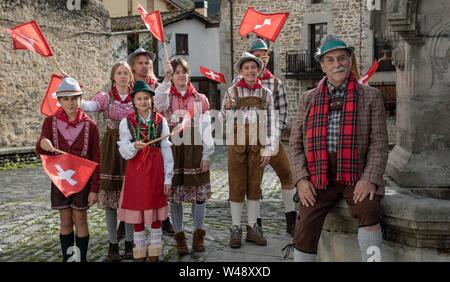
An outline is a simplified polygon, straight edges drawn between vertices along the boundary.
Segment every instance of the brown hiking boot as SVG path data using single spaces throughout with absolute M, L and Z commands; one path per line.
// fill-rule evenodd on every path
M 205 230 L 201 229 L 197 229 L 194 231 L 192 247 L 195 252 L 201 252 L 205 251 L 204 242 L 204 238 L 206 234 Z
M 246 225 L 246 233 L 247 231 L 246 241 L 252 242 L 256 244 L 257 245 L 265 246 L 267 245 L 267 241 L 264 237 L 262 231 L 262 229 L 255 223 L 253 227 Z
M 188 248 L 186 242 L 185 233 L 182 231 L 174 234 L 174 238 L 176 241 L 177 245 L 176 245 L 179 255 L 183 256 L 187 254 L 188 254 Z
M 296 211 L 290 211 L 292 212 L 285 213 L 286 219 L 286 232 L 292 235 L 291 236 L 295 235 L 294 234 L 296 221 L 297 215 Z
M 169 217 L 162 221 L 162 230 L 163 234 L 165 234 L 169 236 L 174 236 L 175 232 L 172 225 L 170 221 L 170 219 Z
M 107 262 L 117 262 L 121 260 L 121 258 L 119 252 L 119 246 L 116 242 L 116 244 L 109 243 L 109 247 L 107 256 L 105 260 Z
M 125 250 L 123 256 L 122 254 L 122 259 L 133 259 L 133 250 L 134 244 L 132 240 L 131 242 L 125 241 Z
M 242 232 L 242 228 L 236 225 L 235 225 L 230 228 L 230 247 L 233 248 L 237 248 L 241 247 Z

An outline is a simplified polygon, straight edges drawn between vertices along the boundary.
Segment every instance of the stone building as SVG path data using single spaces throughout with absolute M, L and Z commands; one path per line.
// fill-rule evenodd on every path
M 40 112 L 41 101 L 50 80 L 52 73 L 59 72 L 54 60 L 58 61 L 64 71 L 78 79 L 84 85 L 92 89 L 102 89 L 108 81 L 111 61 L 110 22 L 108 13 L 99 0 L 80 0 L 80 11 L 75 7 L 68 7 L 67 1 L 55 0 L 39 0 L 35 1 L 21 0 L 0 0 L 0 74 L 0 147 L 17 147 L 34 145 L 40 133 L 40 127 L 44 117 Z M 45 58 L 30 51 L 14 51 L 9 34 L 2 29 L 10 28 L 35 19 L 53 50 L 54 58 Z M 87 91 L 88 96 L 95 94 Z
M 289 12 L 289 16 L 282 31 L 273 46 L 272 61 L 272 69 L 275 75 L 283 79 L 288 96 L 289 108 L 289 123 L 291 122 L 296 109 L 298 96 L 305 91 L 316 86 L 319 79 L 323 76 L 319 64 L 314 61 L 313 55 L 319 45 L 322 38 L 327 34 L 337 34 L 350 45 L 354 46 L 357 60 L 362 74 L 366 72 L 375 59 L 382 57 L 385 50 L 389 57 L 394 45 L 394 37 L 385 24 L 385 13 L 381 11 L 386 2 L 380 0 L 380 6 L 373 9 L 367 6 L 367 1 L 355 0 L 289 0 L 285 1 L 249 0 L 228 1 L 222 0 L 221 5 L 221 39 L 223 43 L 221 51 L 221 63 L 222 69 L 228 80 L 234 75 L 232 66 L 243 52 L 246 51 L 254 37 L 250 35 L 246 38 L 239 35 L 239 27 L 243 16 L 248 6 L 252 6 L 258 11 L 264 13 Z M 380 88 L 389 97 L 393 98 L 395 103 L 395 69 L 389 60 L 382 63 L 379 70 L 371 80 L 370 84 Z

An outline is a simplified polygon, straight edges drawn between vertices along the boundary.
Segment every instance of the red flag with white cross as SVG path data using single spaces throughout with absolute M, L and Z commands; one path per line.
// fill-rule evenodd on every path
M 98 163 L 89 160 L 67 153 L 53 156 L 49 155 L 40 155 L 44 171 L 45 171 L 55 185 L 66 197 L 79 192 L 85 187 L 98 164 Z
M 160 11 L 158 10 L 155 11 L 150 14 L 148 14 L 144 8 L 139 4 L 137 6 L 137 10 L 145 24 L 147 28 L 158 41 L 163 42 L 165 41 L 165 37 Z
M 62 77 L 55 74 L 52 75 L 52 76 L 45 95 L 42 101 L 41 106 L 41 113 L 46 116 L 48 116 L 52 115 L 58 110 L 60 106 L 57 100 L 56 95 L 56 91 L 60 83 L 61 83 Z
M 47 41 L 37 23 L 33 19 L 33 21 L 23 24 L 17 26 L 11 29 L 7 29 L 13 41 L 13 46 L 15 50 L 30 50 L 35 52 L 45 57 L 49 57 L 53 55 L 52 51 Z
M 219 72 L 216 72 L 212 70 L 202 66 L 200 66 L 200 72 L 207 78 L 215 81 L 221 83 L 225 83 L 225 79 L 223 74 Z
M 280 13 L 266 14 L 258 12 L 253 8 L 249 7 L 245 13 L 242 20 L 239 32 L 240 32 L 240 36 L 246 36 L 248 33 L 253 32 L 259 36 L 267 39 L 275 43 L 275 41 L 284 25 L 288 17 L 289 13 Z

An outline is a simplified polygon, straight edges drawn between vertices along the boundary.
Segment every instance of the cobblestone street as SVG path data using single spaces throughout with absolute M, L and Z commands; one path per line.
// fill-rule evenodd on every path
M 61 261 L 59 238 L 59 219 L 58 212 L 50 210 L 50 180 L 40 167 L 31 169 L 19 169 L 0 172 L 0 261 Z M 202 253 L 192 253 L 180 258 L 176 252 L 173 238 L 164 235 L 163 257 L 165 261 L 282 261 L 284 254 L 281 249 L 292 240 L 290 235 L 285 232 L 285 218 L 281 200 L 280 185 L 276 176 L 271 167 L 267 168 L 263 181 L 263 191 L 264 199 L 261 204 L 263 221 L 264 234 L 268 241 L 268 246 L 264 247 L 245 242 L 244 236 L 242 248 L 232 250 L 228 245 L 231 218 L 227 201 L 228 195 L 228 180 L 226 150 L 224 146 L 216 147 L 216 153 L 212 156 L 211 165 L 212 199 L 208 202 L 205 222 L 206 238 L 206 251 Z M 90 234 L 89 260 L 99 262 L 103 261 L 107 252 L 108 240 L 103 210 L 95 206 L 88 211 Z M 184 205 L 184 218 L 189 247 L 192 242 L 192 222 L 190 205 Z M 244 223 L 247 219 L 244 207 L 244 213 L 242 217 Z M 123 240 L 119 246 L 123 253 Z

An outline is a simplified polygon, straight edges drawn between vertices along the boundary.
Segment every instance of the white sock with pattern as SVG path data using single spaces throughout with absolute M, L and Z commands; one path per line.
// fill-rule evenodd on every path
M 134 232 L 134 242 L 136 247 L 138 248 L 145 247 L 146 245 L 145 230 L 138 232 Z

